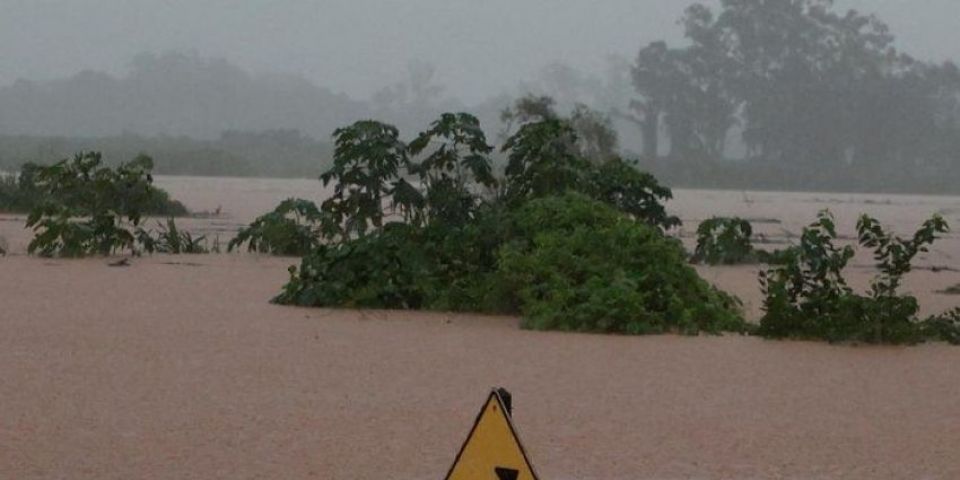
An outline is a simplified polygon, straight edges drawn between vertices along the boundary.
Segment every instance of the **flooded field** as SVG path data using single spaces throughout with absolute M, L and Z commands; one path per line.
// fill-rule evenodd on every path
M 502 385 L 514 392 L 515 422 L 543 479 L 710 478 L 960 478 L 955 446 L 960 442 L 960 348 L 938 345 L 915 347 L 854 347 L 740 337 L 625 337 L 521 331 L 515 318 L 408 312 L 362 312 L 280 307 L 267 302 L 278 291 L 295 259 L 243 254 L 143 257 L 126 268 L 110 268 L 106 259 L 52 260 L 27 257 L 23 216 L 0 216 L 0 234 L 11 246 L 11 255 L 0 259 L 0 478 L 249 478 L 414 479 L 443 478 L 490 387 Z M 737 215 L 750 219 L 768 247 L 781 247 L 793 240 L 820 209 L 829 208 L 837 217 L 842 235 L 851 238 L 858 213 L 872 213 L 904 236 L 937 211 L 960 229 L 960 198 L 945 197 L 739 192 L 679 190 L 668 208 L 686 223 L 679 233 L 688 244 L 699 221 L 713 215 Z M 325 196 L 317 181 L 160 177 L 156 183 L 203 217 L 182 221 L 189 230 L 226 240 L 241 226 L 291 195 L 317 200 Z M 919 297 L 925 313 L 960 305 L 960 297 L 936 293 L 960 281 L 960 240 L 952 233 L 923 257 L 905 287 Z M 760 316 L 756 266 L 699 268 L 706 278 L 743 299 L 751 319 Z M 852 283 L 863 288 L 872 273 L 869 256 L 859 256 L 853 268 Z
M 918 296 L 924 313 L 935 313 L 959 305 L 960 297 L 936 293 L 960 282 L 960 197 L 945 196 L 727 191 L 675 189 L 675 199 L 667 204 L 668 211 L 682 218 L 683 227 L 672 233 L 681 237 L 690 250 L 694 248 L 696 227 L 702 220 L 715 216 L 739 216 L 752 221 L 758 248 L 772 249 L 783 248 L 797 240 L 804 226 L 813 221 L 820 210 L 828 209 L 835 215 L 841 239 L 855 244 L 855 225 L 860 214 L 869 213 L 902 236 L 910 236 L 921 223 L 935 213 L 942 215 L 956 229 L 936 242 L 929 253 L 920 255 L 915 262 L 916 270 L 907 277 L 906 290 Z M 287 198 L 298 197 L 320 202 L 329 194 L 316 179 L 266 179 L 157 176 L 156 184 L 187 205 L 197 218 L 178 220 L 178 225 L 225 245 L 237 230 Z M 733 266 L 729 267 L 697 267 L 704 277 L 743 299 L 748 317 L 755 319 L 760 315 L 760 294 L 756 266 Z M 0 237 L 5 238 L 13 254 L 24 254 L 31 235 L 23 226 L 24 216 L 0 215 Z M 856 288 L 866 289 L 874 272 L 870 252 L 860 252 L 849 268 L 849 279 Z

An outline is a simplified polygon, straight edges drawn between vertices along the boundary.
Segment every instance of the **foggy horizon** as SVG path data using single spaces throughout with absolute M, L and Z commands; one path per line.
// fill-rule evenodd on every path
M 3 0 L 7 14 L 0 19 L 0 88 L 18 80 L 45 81 L 67 78 L 86 70 L 104 72 L 119 78 L 127 73 L 136 55 L 176 52 L 212 59 L 223 59 L 255 75 L 292 75 L 358 100 L 368 100 L 379 90 L 404 79 L 409 62 L 421 62 L 436 67 L 435 83 L 449 96 L 472 105 L 502 93 L 516 94 L 522 83 L 533 80 L 541 69 L 550 64 L 564 64 L 590 76 L 602 76 L 611 55 L 632 61 L 640 47 L 661 38 L 675 45 L 685 42 L 677 20 L 692 1 L 650 0 L 644 1 L 612 0 L 596 5 L 591 2 L 563 2 L 561 8 L 546 0 L 517 3 L 500 0 L 478 4 L 471 2 L 325 2 L 298 0 L 238 4 L 225 1 L 194 2 L 178 1 L 157 2 L 104 0 L 77 5 L 72 2 Z M 960 30 L 960 15 L 942 15 L 944 9 L 956 8 L 952 0 L 930 0 L 921 9 L 906 1 L 837 0 L 836 9 L 874 13 L 891 27 L 898 49 L 926 60 L 939 61 L 960 59 L 960 42 L 945 40 Z M 591 25 L 580 24 L 588 17 Z
M 491 143 L 503 142 L 510 127 L 501 115 L 535 97 L 545 99 L 549 115 L 577 117 L 581 136 L 600 135 L 606 153 L 643 162 L 638 166 L 675 185 L 812 189 L 954 191 L 960 145 L 960 71 L 953 60 L 960 59 L 960 16 L 954 0 L 930 0 L 921 4 L 890 0 L 792 0 L 788 1 L 652 0 L 482 2 L 424 0 L 367 2 L 289 0 L 272 2 L 102 0 L 86 2 L 2 0 L 8 13 L 0 21 L 0 168 L 13 172 L 28 162 L 47 162 L 85 150 L 99 150 L 113 163 L 146 151 L 157 160 L 157 173 L 313 177 L 332 160 L 334 132 L 366 118 L 395 126 L 406 142 L 446 112 L 467 112 L 478 120 Z

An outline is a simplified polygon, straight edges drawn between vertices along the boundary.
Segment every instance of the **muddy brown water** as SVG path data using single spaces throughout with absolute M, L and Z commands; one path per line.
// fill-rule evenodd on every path
M 267 302 L 285 280 L 292 259 L 253 255 L 157 256 L 134 259 L 129 267 L 108 267 L 106 259 L 46 260 L 23 255 L 30 234 L 22 229 L 22 216 L 0 215 L 0 234 L 11 246 L 11 255 L 0 259 L 0 479 L 241 478 L 414 479 L 443 478 L 490 387 L 502 385 L 514 392 L 514 420 L 542 479 L 727 478 L 960 478 L 960 348 L 938 345 L 915 347 L 851 347 L 737 337 L 626 337 L 521 331 L 515 318 L 411 312 L 345 311 L 280 307 Z M 870 212 L 901 233 L 908 234 L 931 213 L 940 212 L 960 229 L 960 198 L 944 197 L 696 191 L 679 189 L 669 206 L 688 226 L 679 234 L 688 243 L 698 221 L 713 215 L 739 215 L 754 220 L 754 227 L 775 245 L 790 241 L 820 208 L 836 213 L 842 235 L 851 236 L 857 213 Z M 187 228 L 228 238 L 238 227 L 290 195 L 320 200 L 324 195 L 316 181 L 160 177 L 157 182 L 195 211 L 221 212 L 210 218 L 183 220 Z M 919 296 L 926 312 L 960 305 L 960 297 L 935 293 L 960 281 L 957 271 L 922 269 L 910 274 L 905 288 Z M 703 276 L 743 298 L 753 319 L 760 313 L 755 267 L 699 268 Z M 951 234 L 920 260 L 920 266 L 959 269 L 960 242 Z M 869 257 L 860 255 L 852 269 L 853 284 L 864 288 L 870 276 Z

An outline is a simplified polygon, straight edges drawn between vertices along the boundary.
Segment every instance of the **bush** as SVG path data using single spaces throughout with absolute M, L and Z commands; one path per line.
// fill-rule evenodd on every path
M 501 150 L 508 154 L 508 162 L 505 169 L 505 196 L 512 205 L 520 205 L 528 199 L 560 194 L 583 187 L 590 164 L 588 160 L 576 154 L 576 133 L 568 121 L 557 118 L 547 118 L 540 121 L 525 124 L 512 136 L 506 140 Z
M 635 165 L 616 156 L 597 165 L 591 165 L 587 187 L 579 190 L 592 198 L 601 201 L 634 218 L 665 230 L 680 226 L 681 222 L 679 218 L 667 214 L 664 203 L 672 198 L 672 190 L 661 185 L 653 175 L 638 170 Z
M 516 292 L 526 328 L 638 334 L 672 332 L 687 333 L 733 331 L 747 331 L 747 326 L 738 314 L 735 300 L 711 287 L 686 264 L 682 247 L 676 240 L 666 237 L 654 228 L 627 218 L 608 206 L 575 193 L 531 201 L 516 212 L 515 221 L 519 234 L 500 251 L 499 273 L 503 282 Z
M 526 328 L 631 333 L 746 331 L 747 327 L 738 314 L 736 301 L 712 288 L 685 264 L 681 245 L 650 226 L 634 221 L 606 205 L 577 194 L 535 200 L 509 215 L 491 208 L 475 223 L 458 228 L 417 227 L 400 223 L 388 223 L 382 231 L 340 243 L 319 246 L 296 268 L 291 268 L 291 278 L 275 302 L 308 306 L 453 310 L 493 313 L 523 313 Z
M 663 202 L 672 198 L 672 190 L 661 185 L 652 175 L 638 170 L 635 165 L 615 156 L 605 157 L 592 162 L 579 154 L 577 133 L 569 120 L 551 116 L 543 120 L 524 124 L 515 135 L 508 139 L 502 149 L 508 153 L 508 163 L 505 170 L 504 196 L 509 205 L 516 207 L 529 200 L 574 191 L 603 202 L 636 219 L 665 230 L 680 226 L 679 218 L 667 214 Z
M 292 198 L 284 201 L 273 211 L 257 218 L 247 227 L 240 229 L 236 237 L 228 243 L 228 252 L 247 243 L 249 251 L 278 255 L 301 256 L 308 254 L 319 246 L 321 237 L 334 236 L 338 230 L 318 208 L 314 203 L 303 199 Z
M 727 265 L 750 262 L 756 259 L 751 242 L 752 228 L 749 222 L 738 217 L 714 217 L 700 223 L 697 230 L 697 245 L 691 261 L 698 263 L 705 263 L 711 265 L 723 264 Z
M 149 190 L 147 198 L 143 206 L 143 214 L 149 216 L 172 217 L 181 217 L 186 216 L 190 213 L 184 204 L 171 198 L 167 191 L 151 186 Z
M 25 166 L 18 181 L 22 190 L 34 193 L 41 201 L 32 208 L 27 220 L 27 227 L 35 230 L 35 236 L 28 246 L 29 254 L 37 253 L 42 256 L 55 256 L 77 257 L 95 254 L 107 255 L 126 249 L 136 253 L 134 229 L 138 227 L 148 207 L 158 207 L 158 198 L 167 198 L 152 186 L 152 159 L 143 155 L 129 163 L 120 165 L 115 169 L 101 166 L 102 162 L 99 152 L 79 153 L 71 160 L 64 160 L 47 167 Z
M 200 254 L 209 253 L 206 243 L 206 236 L 194 237 L 190 232 L 181 230 L 177 226 L 173 218 L 168 218 L 165 224 L 158 222 L 158 230 L 156 234 L 142 228 L 137 230 L 137 239 L 144 251 L 148 253 L 185 254 Z
M 767 251 L 754 248 L 752 244 L 752 226 L 748 221 L 737 217 L 713 217 L 699 224 L 697 231 L 697 244 L 690 262 L 712 265 L 729 265 L 760 262 L 770 265 L 782 265 L 792 262 L 797 254 L 797 247 L 793 246 L 780 250 Z
M 939 315 L 932 316 L 923 321 L 920 326 L 921 330 L 921 335 L 924 339 L 943 341 L 955 345 L 960 345 L 960 308 L 956 308 Z
M 336 182 L 334 197 L 319 208 L 294 209 L 291 203 L 260 219 L 239 242 L 288 246 L 309 250 L 275 302 L 305 306 L 432 309 L 523 314 L 525 328 L 636 334 L 670 332 L 758 332 L 764 336 L 893 343 L 908 343 L 927 339 L 960 340 L 960 310 L 918 321 L 916 299 L 896 291 L 914 256 L 925 249 L 947 226 L 938 216 L 930 220 L 908 241 L 888 234 L 869 216 L 858 223 L 861 244 L 873 249 L 880 270 L 869 295 L 856 295 L 841 274 L 855 252 L 852 247 L 837 247 L 833 218 L 825 211 L 804 232 L 799 245 L 770 253 L 752 249 L 750 223 L 738 218 L 713 218 L 699 226 L 696 260 L 711 263 L 735 263 L 754 259 L 780 265 L 761 273 L 765 313 L 758 330 L 741 319 L 738 300 L 710 286 L 685 262 L 682 244 L 663 233 L 680 222 L 667 214 L 661 203 L 672 195 L 653 178 L 614 156 L 592 162 L 578 153 L 576 133 L 566 120 L 553 115 L 523 125 L 503 146 L 510 159 L 496 199 L 473 193 L 477 183 L 492 187 L 485 140 L 474 117 L 465 114 L 445 114 L 408 146 L 399 141 L 395 127 L 367 120 L 337 131 L 337 151 L 333 169 L 323 175 L 324 182 Z M 321 224 L 320 232 L 284 215 L 294 211 Z M 403 178 L 420 176 L 420 189 Z M 418 165 L 410 155 L 426 157 Z M 395 211 L 383 209 L 388 200 Z
M 273 300 L 277 303 L 305 306 L 415 309 L 491 312 L 516 311 L 503 306 L 502 288 L 497 288 L 496 273 L 496 252 L 502 240 L 500 233 L 495 231 L 497 222 L 484 220 L 460 227 L 438 226 L 419 227 L 396 222 L 386 224 L 381 230 L 347 241 L 318 245 L 302 260 L 299 269 L 292 266 L 290 280 L 281 294 Z M 484 218 L 499 218 L 498 213 L 491 211 Z
M 843 332 L 843 326 L 852 315 L 851 310 L 855 308 L 851 290 L 841 272 L 855 253 L 852 247 L 837 248 L 833 242 L 837 236 L 833 217 L 827 211 L 821 211 L 816 222 L 804 229 L 796 254 L 791 262 L 760 274 L 761 286 L 765 296 L 764 303 L 765 314 L 761 319 L 759 333 L 769 337 L 819 338 L 831 340 L 841 340 L 849 335 Z
M 100 154 L 95 153 L 77 154 L 72 161 L 64 160 L 48 167 L 39 167 L 28 176 L 37 192 L 45 198 L 42 204 L 33 208 L 27 220 L 27 227 L 33 227 L 37 234 L 28 247 L 28 252 L 48 256 L 58 255 L 70 257 L 84 256 L 97 253 L 107 255 L 122 249 L 133 249 L 135 235 L 121 224 L 126 221 L 136 227 L 140 221 L 143 206 L 148 198 L 150 164 L 148 159 L 138 159 L 115 170 L 101 166 Z
M 111 214 L 100 214 L 84 220 L 77 217 L 70 209 L 60 206 L 50 206 L 34 210 L 28 219 L 27 226 L 35 228 L 36 234 L 28 245 L 28 253 L 48 257 L 56 256 L 69 257 L 80 257 L 97 254 L 108 255 L 126 249 L 133 251 L 135 238 L 130 230 L 118 224 L 121 220 Z
M 319 245 L 302 260 L 300 268 L 290 267 L 290 280 L 284 287 L 282 293 L 274 299 L 275 303 L 325 307 L 418 309 L 424 306 L 423 281 L 429 273 L 428 257 L 418 241 L 418 229 L 401 223 L 389 223 L 382 230 L 354 239 L 338 243 Z
M 72 184 L 73 190 L 67 191 L 44 189 L 37 183 L 39 174 L 66 162 L 64 161 L 50 167 L 44 167 L 30 163 L 24 164 L 17 176 L 0 176 L 0 211 L 13 212 L 29 212 L 51 201 L 63 203 L 85 195 L 92 195 L 93 182 L 77 183 Z M 152 168 L 152 160 L 142 155 L 129 165 L 140 163 L 150 166 L 146 170 L 146 176 L 149 180 L 140 207 L 143 215 L 162 216 L 185 216 L 189 213 L 185 206 L 178 201 L 171 199 L 166 191 L 152 186 L 152 178 L 149 173 Z M 100 153 L 80 153 L 79 156 L 89 159 L 97 158 L 99 167 Z M 76 166 L 76 157 L 73 162 Z
M 459 226 L 431 225 L 424 229 L 420 239 L 422 247 L 427 251 L 431 264 L 429 276 L 423 280 L 427 308 L 434 310 L 497 313 L 514 313 L 518 311 L 515 299 L 508 287 L 501 280 L 497 270 L 499 249 L 510 235 L 510 213 L 499 205 L 483 204 L 475 212 L 471 222 Z
M 320 176 L 323 185 L 334 184 L 334 194 L 322 203 L 321 210 L 331 218 L 332 224 L 341 228 L 339 234 L 342 239 L 366 235 L 370 230 L 379 231 L 389 213 L 384 211 L 384 199 L 390 199 L 395 210 L 399 209 L 407 220 L 413 215 L 422 200 L 420 193 L 401 176 L 401 168 L 410 168 L 408 148 L 399 138 L 399 132 L 394 126 L 371 120 L 364 120 L 336 130 L 335 135 L 334 165 Z
M 481 198 L 470 189 L 480 187 L 492 190 L 496 185 L 489 156 L 494 148 L 487 144 L 485 135 L 476 117 L 465 113 L 445 113 L 409 145 L 410 155 L 426 157 L 420 162 L 411 164 L 408 170 L 418 176 L 425 191 L 425 195 L 419 195 L 412 204 L 421 205 L 424 212 L 418 216 L 430 223 L 442 223 L 453 226 L 468 223 L 481 203 Z
M 661 201 L 670 198 L 671 191 L 617 157 L 596 165 L 577 153 L 575 133 L 566 120 L 552 117 L 524 125 L 504 145 L 510 159 L 502 182 L 494 182 L 487 157 L 490 150 L 475 118 L 466 114 L 445 114 L 408 146 L 397 142 L 398 132 L 390 126 L 367 120 L 337 131 L 337 150 L 333 168 L 322 176 L 324 182 L 336 182 L 334 196 L 319 208 L 333 227 L 290 272 L 290 280 L 274 302 L 301 306 L 425 309 L 522 314 L 527 328 L 627 333 L 747 331 L 736 300 L 712 288 L 686 264 L 681 244 L 662 232 L 680 222 L 665 212 Z M 478 186 L 490 188 L 500 186 L 501 196 L 491 199 L 475 193 Z M 401 168 L 420 178 L 421 191 L 403 179 Z M 383 210 L 388 200 L 401 216 Z M 411 162 L 409 155 L 424 157 L 420 163 Z
M 793 252 L 787 264 L 761 273 L 765 312 L 760 324 L 759 333 L 767 337 L 821 339 L 833 342 L 846 341 L 899 344 L 942 339 L 948 341 L 960 332 L 956 318 L 947 314 L 922 321 L 917 318 L 919 304 L 915 297 L 897 292 L 904 274 L 910 272 L 912 259 L 934 241 L 937 234 L 948 230 L 943 218 L 935 216 L 923 224 L 911 239 L 906 240 L 888 233 L 872 217 L 862 216 L 857 225 L 861 245 L 872 249 L 880 272 L 873 280 L 868 296 L 857 294 L 847 285 L 842 272 L 855 253 L 852 247 L 837 248 L 833 243 L 837 236 L 832 215 L 821 211 L 816 222 L 804 229 L 800 244 Z

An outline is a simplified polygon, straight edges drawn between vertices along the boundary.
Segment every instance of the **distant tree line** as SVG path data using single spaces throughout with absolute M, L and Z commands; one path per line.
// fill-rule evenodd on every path
M 643 137 L 643 153 L 649 160 L 660 156 L 688 160 L 724 158 L 728 140 L 737 132 L 746 148 L 746 159 L 757 164 L 789 165 L 810 168 L 857 167 L 892 172 L 920 167 L 956 169 L 960 148 L 960 70 L 952 63 L 938 64 L 920 61 L 894 48 L 894 37 L 888 26 L 875 16 L 851 11 L 841 15 L 834 10 L 832 0 L 722 0 L 717 11 L 698 3 L 687 8 L 681 22 L 690 45 L 675 48 L 663 42 L 653 42 L 640 51 L 631 73 L 639 98 L 630 105 Z
M 195 54 L 171 52 L 160 54 L 142 54 L 135 57 L 124 75 L 116 76 L 107 73 L 85 70 L 67 78 L 48 81 L 19 80 L 0 89 L 0 133 L 51 136 L 86 137 L 105 137 L 127 132 L 143 135 L 171 135 L 213 140 L 226 130 L 257 131 L 276 129 L 297 129 L 316 138 L 325 138 L 346 118 L 353 119 L 370 115 L 368 105 L 295 76 L 252 74 L 222 59 L 201 57 Z
M 924 62 L 896 49 L 892 32 L 880 19 L 853 11 L 839 14 L 832 0 L 718 0 L 716 8 L 693 3 L 679 20 L 687 39 L 682 46 L 656 41 L 640 49 L 635 59 L 611 58 L 606 72 L 585 73 L 561 64 L 548 65 L 530 82 L 469 107 L 444 94 L 431 65 L 415 61 L 392 83 L 365 101 L 352 99 L 296 77 L 253 75 L 224 61 L 176 53 L 137 56 L 128 75 L 117 77 L 85 70 L 67 79 L 45 82 L 20 81 L 0 89 L 0 169 L 15 171 L 25 162 L 49 163 L 78 151 L 101 150 L 107 163 L 133 158 L 142 151 L 154 157 L 158 174 L 313 177 L 331 165 L 333 148 L 330 134 L 338 126 L 366 118 L 379 118 L 412 133 L 445 111 L 470 111 L 486 125 L 495 125 L 503 108 L 501 139 L 525 119 L 510 114 L 539 118 L 559 112 L 571 118 L 580 137 L 593 142 L 586 156 L 619 154 L 639 157 L 639 165 L 671 185 L 717 188 L 924 192 L 960 193 L 960 70 L 952 63 Z M 502 169 L 507 159 L 496 153 L 490 159 Z

